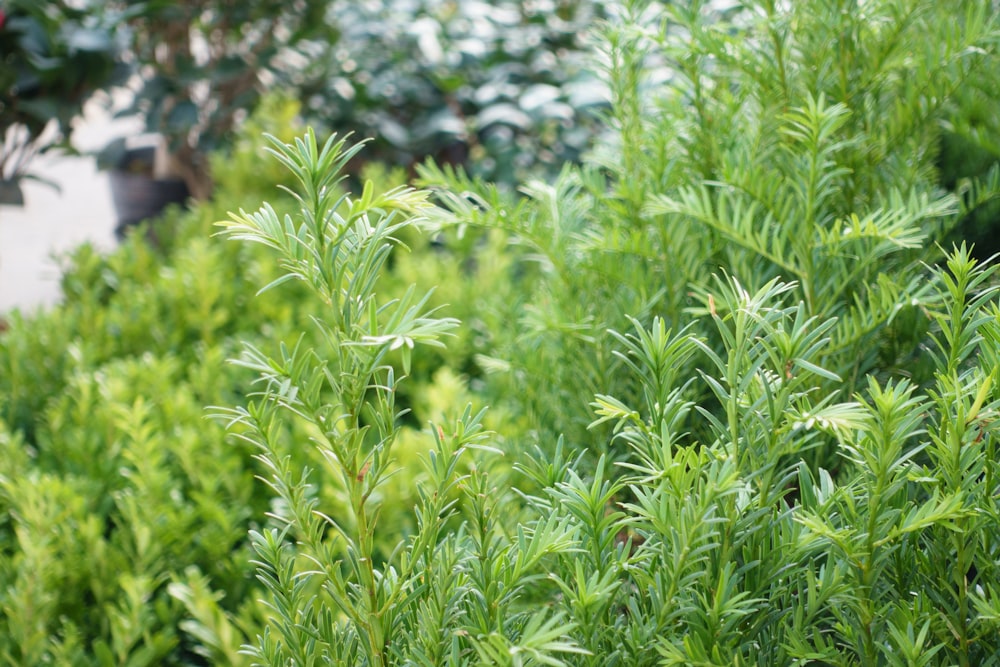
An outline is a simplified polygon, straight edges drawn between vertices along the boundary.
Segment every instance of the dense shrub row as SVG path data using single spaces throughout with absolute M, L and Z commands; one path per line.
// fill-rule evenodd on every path
M 598 41 L 611 133 L 581 165 L 522 185 L 517 196 L 453 168 L 424 165 L 415 190 L 399 174 L 369 164 L 365 173 L 340 180 L 365 149 L 296 128 L 296 104 L 273 100 L 216 168 L 217 199 L 163 221 L 151 246 L 140 232 L 107 257 L 81 247 L 66 264 L 64 304 L 46 313 L 12 316 L 0 340 L 0 660 L 7 664 L 710 665 L 987 665 L 1000 663 L 1000 515 L 995 423 L 1000 401 L 1000 314 L 993 272 L 960 247 L 945 255 L 936 244 L 996 196 L 996 179 L 942 181 L 942 126 L 991 151 L 968 86 L 994 94 L 998 19 L 988 3 L 883 0 L 849 12 L 836 0 L 748 3 L 722 11 L 717 4 L 635 2 L 608 5 Z M 277 158 L 262 164 L 263 128 L 281 137 L 267 144 Z

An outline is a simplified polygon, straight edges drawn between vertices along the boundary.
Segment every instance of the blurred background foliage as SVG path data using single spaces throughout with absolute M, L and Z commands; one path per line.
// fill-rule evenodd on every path
M 603 2 L 573 0 L 498 1 L 390 0 L 386 2 L 332 1 L 328 11 L 336 36 L 327 43 L 315 43 L 303 50 L 309 62 L 303 80 L 315 82 L 303 88 L 306 117 L 336 131 L 350 130 L 376 139 L 365 157 L 409 166 L 427 157 L 468 166 L 477 175 L 512 185 L 534 170 L 558 171 L 566 160 L 577 161 L 591 145 L 599 124 L 594 112 L 608 105 L 603 85 L 588 63 L 588 30 L 608 15 Z
M 124 47 L 118 16 L 103 3 L 77 3 L 58 0 L 42 3 L 19 0 L 8 0 L 0 5 L 0 205 L 21 205 L 24 201 L 19 182 L 23 179 L 42 179 L 30 166 L 35 157 L 52 149 L 73 150 L 70 142 L 71 124 L 82 113 L 83 105 L 95 91 L 121 84 L 130 72 L 123 59 Z

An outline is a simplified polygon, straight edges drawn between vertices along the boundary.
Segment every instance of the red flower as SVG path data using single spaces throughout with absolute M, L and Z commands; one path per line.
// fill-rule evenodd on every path
M 4 25 L 5 21 L 5 15 L 2 9 L 0 9 L 0 29 L 2 29 Z

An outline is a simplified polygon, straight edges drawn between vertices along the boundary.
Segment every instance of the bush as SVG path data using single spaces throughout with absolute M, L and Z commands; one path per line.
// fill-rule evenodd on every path
M 935 245 L 968 205 L 941 189 L 934 163 L 943 106 L 954 88 L 992 60 L 997 18 L 981 3 L 962 4 L 958 29 L 935 3 L 868 5 L 863 17 L 821 1 L 726 14 L 633 2 L 606 32 L 606 59 L 618 140 L 581 169 L 566 169 L 554 184 L 528 183 L 521 202 L 456 170 L 426 167 L 422 182 L 436 187 L 443 209 L 420 209 L 437 231 L 474 226 L 505 231 L 526 250 L 493 308 L 500 314 L 478 364 L 507 378 L 491 388 L 510 410 L 542 428 L 534 457 L 509 447 L 517 472 L 477 450 L 491 443 L 473 412 L 431 430 L 436 445 L 426 456 L 415 532 L 400 537 L 390 558 L 374 559 L 380 480 L 392 474 L 398 368 L 385 363 L 392 348 L 407 348 L 454 325 L 367 290 L 390 248 L 384 222 L 399 205 L 361 197 L 343 219 L 311 193 L 320 192 L 333 144 L 320 151 L 310 138 L 277 149 L 300 177 L 301 212 L 283 227 L 265 210 L 235 218 L 229 229 L 276 250 L 290 279 L 302 280 L 335 310 L 316 324 L 328 341 L 314 351 L 250 352 L 262 380 L 260 393 L 232 414 L 272 469 L 268 483 L 286 507 L 280 526 L 254 534 L 257 563 L 275 612 L 251 652 L 263 664 L 335 662 L 370 664 L 988 664 L 997 657 L 993 549 L 998 533 L 992 426 L 999 322 L 991 270 L 979 267 L 962 246 L 941 267 Z M 277 449 L 282 424 L 309 423 L 328 464 L 308 477 Z M 313 479 L 341 478 L 352 501 L 335 514 L 309 493 Z M 664 62 L 676 73 L 659 87 L 650 83 Z M 958 565 L 942 577 L 938 563 Z
M 521 186 L 522 198 L 449 167 L 422 168 L 423 191 L 406 187 L 394 171 L 371 165 L 350 193 L 339 179 L 361 153 L 342 139 L 293 138 L 294 107 L 275 102 L 268 112 L 281 122 L 272 165 L 259 164 L 260 139 L 244 137 L 220 170 L 218 199 L 173 217 L 156 250 L 136 236 L 109 257 L 78 250 L 65 277 L 66 302 L 47 314 L 13 317 L 0 338 L 0 657 L 8 664 L 699 664 L 993 664 L 1000 653 L 996 439 L 1000 320 L 993 269 L 976 263 L 964 245 L 945 255 L 934 246 L 969 209 L 995 195 L 989 178 L 946 192 L 936 169 L 942 119 L 962 116 L 964 102 L 950 93 L 995 65 L 996 19 L 982 3 L 866 2 L 863 20 L 824 0 L 777 6 L 764 2 L 728 9 L 626 2 L 601 29 L 613 135 L 580 167 Z M 206 404 L 223 417 L 238 442 L 224 445 L 223 425 L 203 419 Z M 258 244 L 224 242 L 207 231 L 231 210 L 223 233 Z M 291 191 L 265 195 L 274 182 Z
M 211 237 L 208 232 L 229 206 L 247 205 L 275 193 L 274 184 L 288 179 L 281 172 L 260 163 L 261 128 L 279 127 L 284 136 L 293 136 L 294 105 L 272 99 L 247 129 L 220 171 L 218 201 L 171 213 L 155 227 L 159 245 L 150 247 L 144 230 L 137 230 L 107 257 L 84 245 L 64 260 L 63 303 L 48 312 L 10 315 L 0 341 L 0 591 L 0 664 L 241 664 L 239 648 L 263 622 L 259 587 L 252 578 L 248 533 L 273 506 L 253 479 L 264 472 L 246 448 L 226 444 L 223 426 L 206 420 L 205 405 L 229 405 L 242 399 L 253 374 L 224 362 L 239 351 L 239 340 L 296 339 L 312 313 L 303 291 L 253 298 L 258 285 L 272 281 L 279 274 L 265 254 Z M 427 372 L 415 385 L 414 412 L 424 421 L 465 391 L 452 374 Z M 399 475 L 387 497 L 383 521 L 397 520 L 401 532 L 411 523 L 412 476 Z M 407 426 L 400 436 L 418 455 L 426 440 Z M 296 465 L 317 465 L 306 453 L 292 452 Z M 319 489 L 325 502 L 338 497 L 336 484 Z M 306 439 L 310 434 L 294 430 L 289 437 Z M 289 203 L 273 198 L 279 211 Z M 380 183 L 397 178 L 382 172 Z
M 607 329 L 629 329 L 628 315 L 647 323 L 658 314 L 673 327 L 710 313 L 718 297 L 711 279 L 722 267 L 753 291 L 777 277 L 791 281 L 809 316 L 838 318 L 822 360 L 844 382 L 815 381 L 848 397 L 866 386 L 869 372 L 883 378 L 906 376 L 921 384 L 933 376 L 920 351 L 936 298 L 923 263 L 939 261 L 937 245 L 970 208 L 994 195 L 996 179 L 963 188 L 963 198 L 944 191 L 935 168 L 942 119 L 962 103 L 951 95 L 972 79 L 981 87 L 996 61 L 991 41 L 996 29 L 995 17 L 983 3 L 971 2 L 947 7 L 928 2 L 874 3 L 862 13 L 840 12 L 837 3 L 816 0 L 780 9 L 768 2 L 750 3 L 745 11 L 710 12 L 711 2 L 669 6 L 643 2 L 624 3 L 618 20 L 605 24 L 602 55 L 613 104 L 608 120 L 615 132 L 582 168 L 567 170 L 554 182 L 528 182 L 519 201 L 464 175 L 435 168 L 421 170 L 423 185 L 443 190 L 439 226 L 476 226 L 506 231 L 514 247 L 516 296 L 501 295 L 493 304 L 497 322 L 515 323 L 513 330 L 494 329 L 488 345 L 480 349 L 482 368 L 496 380 L 491 404 L 515 401 L 535 418 L 546 442 L 558 436 L 600 450 L 605 433 L 588 434 L 590 396 L 601 391 L 639 399 L 635 383 L 624 372 Z M 701 357 L 689 361 L 688 373 L 704 362 Z
M 821 363 L 837 321 L 810 316 L 794 285 L 773 279 L 752 291 L 733 278 L 716 278 L 708 330 L 672 333 L 661 318 L 615 335 L 618 356 L 640 388 L 644 400 L 632 406 L 608 394 L 595 396 L 596 425 L 607 422 L 627 451 L 616 474 L 602 455 L 594 468 L 567 456 L 562 443 L 515 466 L 537 493 L 516 492 L 524 481 L 507 476 L 494 458 L 479 415 L 468 408 L 456 421 L 431 427 L 435 445 L 425 453 L 412 534 L 380 530 L 384 481 L 399 472 L 396 390 L 405 379 L 387 361 L 399 349 L 403 374 L 417 344 L 436 345 L 458 322 L 436 316 L 411 288 L 402 299 L 381 300 L 375 288 L 394 244 L 392 236 L 425 208 L 424 194 L 407 189 L 340 200 L 331 185 L 359 147 L 330 140 L 320 149 L 312 133 L 275 151 L 298 178 L 299 213 L 282 224 L 269 206 L 223 223 L 229 236 L 266 245 L 277 252 L 285 279 L 306 283 L 328 315 L 314 320 L 318 346 L 279 346 L 273 355 L 249 345 L 240 363 L 259 372 L 259 389 L 245 405 L 221 413 L 259 452 L 267 484 L 281 501 L 272 528 L 252 533 L 259 577 L 269 591 L 270 620 L 248 653 L 261 664 L 770 664 L 925 664 L 935 655 L 951 664 L 985 664 L 999 654 L 993 546 L 1000 535 L 993 422 L 1000 400 L 992 380 L 1000 369 L 1000 312 L 991 278 L 962 247 L 934 274 L 942 309 L 930 355 L 935 377 L 924 391 L 907 380 L 868 380 L 867 390 L 845 403 L 818 381 L 839 379 Z M 284 436 L 288 425 L 304 427 L 323 464 L 315 470 L 293 464 Z M 843 463 L 837 471 L 809 465 L 804 454 L 826 443 L 834 444 Z M 721 409 L 714 412 L 689 400 L 697 383 L 712 393 Z M 342 501 L 327 505 L 314 491 L 329 480 L 341 487 Z M 709 361 L 698 376 L 687 375 L 687 363 L 697 355 Z M 374 547 L 381 538 L 396 536 L 396 546 L 384 557 Z M 687 428 L 694 413 L 705 421 L 699 436 Z M 954 574 L 941 576 L 942 562 L 956 563 Z

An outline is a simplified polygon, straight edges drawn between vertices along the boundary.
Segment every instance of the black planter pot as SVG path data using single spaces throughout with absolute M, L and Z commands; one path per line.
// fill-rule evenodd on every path
M 109 171 L 109 176 L 112 198 L 117 218 L 116 234 L 122 236 L 128 227 L 157 216 L 170 204 L 185 202 L 189 196 L 188 188 L 182 179 L 156 179 L 152 177 L 155 147 L 150 146 L 126 150 L 116 169 Z
M 20 207 L 24 207 L 24 198 L 23 191 L 19 182 L 13 179 L 4 179 L 0 178 L 0 205 L 4 205 Z

